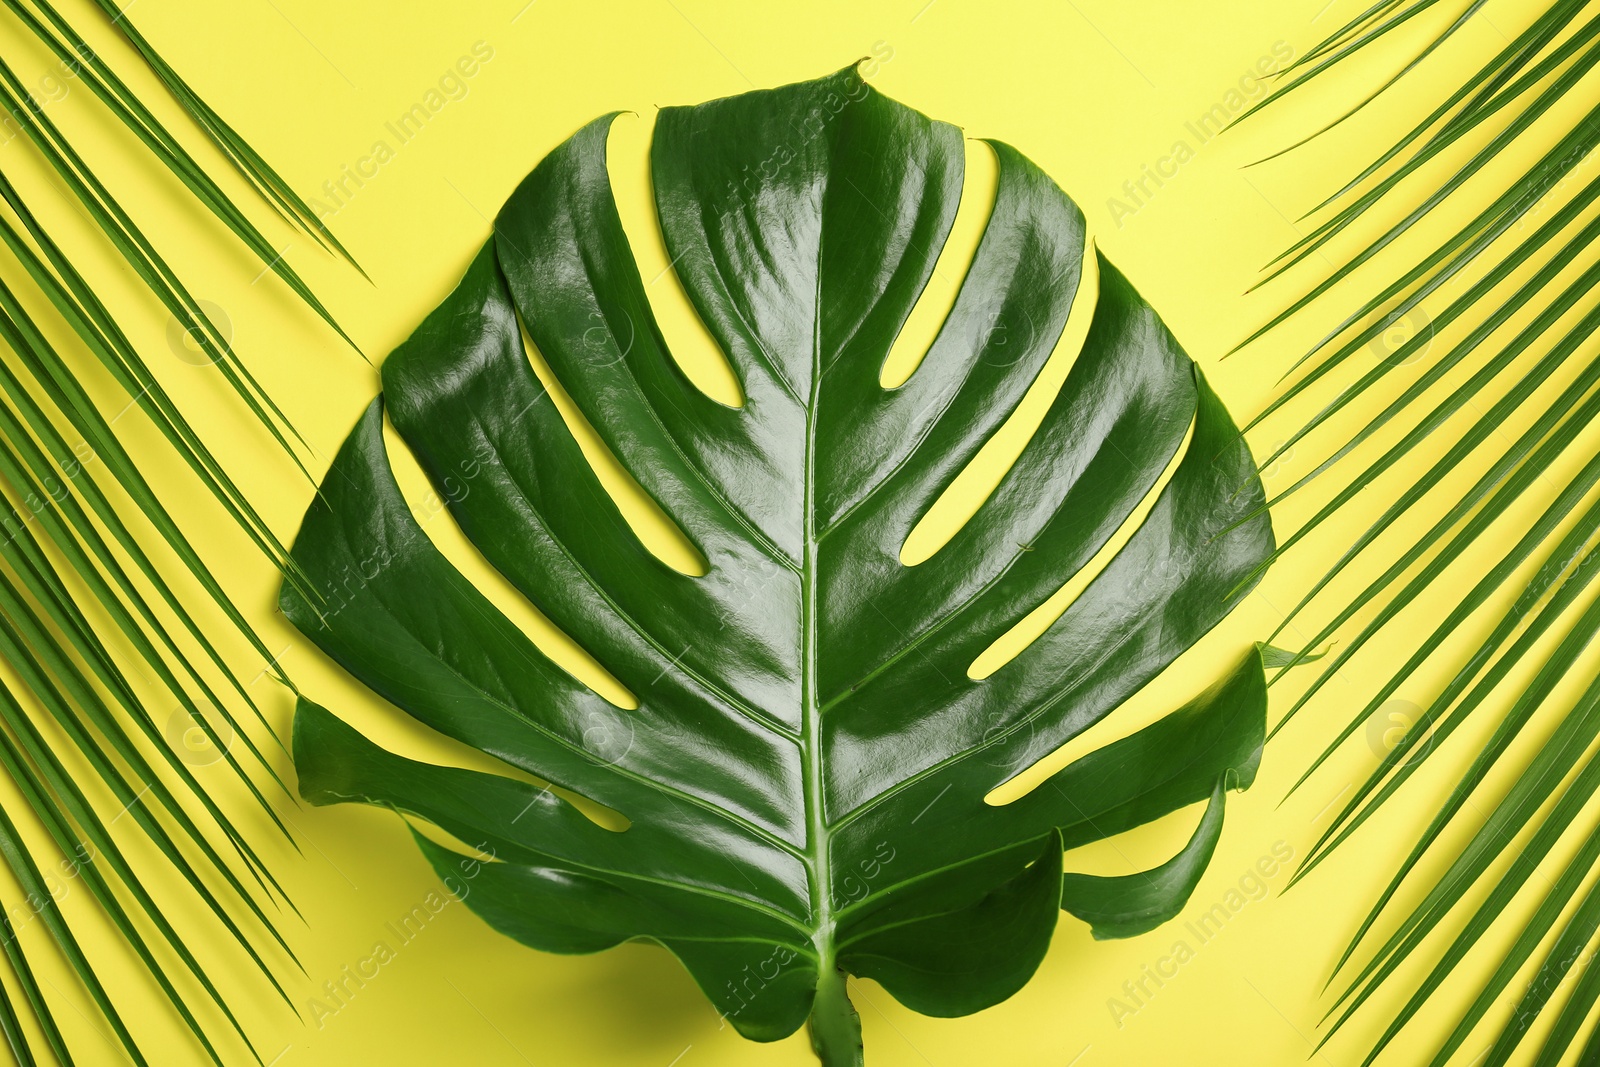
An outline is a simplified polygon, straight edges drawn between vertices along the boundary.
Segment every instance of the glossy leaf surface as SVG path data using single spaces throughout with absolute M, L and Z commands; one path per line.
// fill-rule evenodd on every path
M 285 586 L 283 611 L 337 662 L 425 725 L 623 815 L 626 830 L 603 829 L 557 792 L 508 777 L 420 763 L 384 751 L 316 705 L 302 700 L 294 740 L 302 793 L 314 802 L 369 801 L 412 812 L 494 857 L 475 871 L 467 903 L 499 930 L 546 952 L 590 952 L 639 937 L 673 950 L 730 1023 L 754 1039 L 782 1038 L 808 1019 L 825 1063 L 858 1062 L 861 1045 L 843 974 L 873 977 L 910 1008 L 939 1016 L 975 1012 L 1016 992 L 1040 962 L 1063 904 L 1113 935 L 1151 927 L 1181 907 L 1220 830 L 1223 791 L 1251 782 L 1264 730 L 1264 681 L 1258 652 L 1208 671 L 1222 679 L 1184 707 L 1071 763 L 1007 805 L 988 794 L 1115 711 L 1239 602 L 1273 546 L 1253 462 L 1228 414 L 1154 312 L 1101 256 L 1097 297 L 1079 290 L 1086 236 L 1078 207 L 1022 154 L 999 143 L 996 199 L 976 255 L 939 334 L 910 380 L 886 390 L 879 371 L 936 264 L 962 195 L 961 133 L 877 94 L 850 69 L 827 79 L 661 112 L 650 153 L 657 209 L 668 251 L 687 295 L 734 370 L 744 402 L 728 407 L 697 389 L 666 350 L 614 203 L 605 157 L 609 116 L 591 123 L 546 157 L 510 198 L 460 285 L 383 364 L 384 388 L 337 455 L 292 551 L 311 591 Z M 400 495 L 384 448 L 384 405 L 401 437 L 438 485 L 469 472 L 470 492 L 447 493 L 454 518 L 491 564 L 638 700 L 618 707 L 558 667 L 434 548 Z M 929 558 L 909 567 L 899 557 L 910 531 L 1013 411 L 1055 347 L 1074 300 L 1096 300 L 1087 339 L 1031 440 L 973 517 Z M 584 419 L 705 561 L 697 577 L 666 566 L 631 531 L 530 367 L 518 320 Z M 1072 876 L 1063 895 L 1061 852 L 1202 801 L 1211 804 L 1194 840 L 1173 863 L 1133 879 Z M 1070 606 L 1019 654 L 981 679 L 968 672 L 979 656 L 1086 567 L 1149 495 L 1148 514 Z M 475 860 L 422 839 L 441 875 Z M 994 327 L 1022 312 L 1036 327 L 1022 343 Z

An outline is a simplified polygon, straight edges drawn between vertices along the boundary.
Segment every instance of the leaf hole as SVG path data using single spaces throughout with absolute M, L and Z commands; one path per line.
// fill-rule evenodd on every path
M 1209 800 L 1200 800 L 1146 823 L 1105 838 L 1086 843 L 1068 851 L 1071 872 L 1104 877 L 1119 877 L 1150 870 L 1172 859 L 1192 838 L 1205 814 Z
M 994 806 L 1008 805 L 1031 793 L 1053 775 L 1081 759 L 1142 730 L 1189 703 L 1205 685 L 1196 685 L 1196 679 L 1214 678 L 1218 665 L 1238 660 L 1238 630 L 1219 626 L 1203 636 L 1111 712 L 990 791 L 984 802 Z M 1270 615 L 1271 607 L 1263 602 L 1260 606 Z M 1170 816 L 1156 822 L 1165 823 Z M 1169 849 L 1163 860 L 1173 852 Z
M 381 710 L 370 701 L 359 698 L 371 694 L 348 679 L 341 683 L 349 687 L 353 699 L 339 701 L 341 708 L 348 709 L 347 721 L 371 742 L 400 757 L 437 766 L 477 772 L 520 783 L 541 791 L 546 790 L 573 805 L 581 814 L 603 829 L 619 833 L 631 827 L 631 821 L 617 810 L 537 776 L 438 731 L 386 704 Z M 419 816 L 401 813 L 411 827 L 432 831 L 425 835 L 437 843 L 480 858 L 479 842 L 464 842 Z
M 532 368 L 602 486 L 621 512 L 630 529 L 644 547 L 661 562 L 686 576 L 699 577 L 707 573 L 708 565 L 700 552 L 656 502 L 621 464 L 571 399 L 528 334 L 519 314 L 518 318 L 524 349 Z
M 742 388 L 724 352 L 704 324 L 684 290 L 667 250 L 655 206 L 649 166 L 650 137 L 654 123 L 631 114 L 619 115 L 608 131 L 606 158 L 609 180 L 625 235 L 640 273 L 651 312 L 667 353 L 693 385 L 710 398 L 729 407 L 742 407 L 744 403 Z
M 965 155 L 962 190 L 956 216 L 932 273 L 895 340 L 880 370 L 879 383 L 886 389 L 895 389 L 907 382 L 920 365 L 948 317 L 986 229 L 998 191 L 999 164 L 993 149 L 987 142 L 967 138 L 964 143 Z
M 968 667 L 967 676 L 977 681 L 987 678 L 1038 639 L 1100 575 L 1138 530 L 1175 474 L 1186 453 L 1195 430 L 1192 419 L 1183 439 L 1151 487 L 1114 533 L 1087 563 L 1051 596 L 988 646 Z
M 985 798 L 985 803 L 994 806 L 1003 806 L 1014 802 L 1029 794 L 1055 773 L 1115 742 L 1122 740 L 1155 722 L 1174 707 L 1147 700 L 1140 701 L 1136 698 L 1117 708 L 1070 739 L 1063 745 L 994 788 Z
M 1085 244 L 1080 284 L 1060 337 L 1041 370 L 1012 413 L 942 493 L 912 529 L 900 551 L 900 562 L 907 567 L 922 563 L 939 551 L 984 505 L 1033 436 L 1056 397 L 1086 338 L 1092 322 L 1098 287 L 1098 267 L 1092 243 Z
M 594 801 L 583 795 L 512 768 L 512 774 L 504 773 L 508 768 L 502 764 L 498 770 L 486 772 L 504 778 L 508 778 L 547 792 L 567 802 L 594 825 L 609 832 L 620 833 L 627 831 L 632 825 L 631 821 L 619 811 Z M 461 854 L 465 858 L 477 860 L 481 862 L 502 862 L 506 858 L 491 851 L 492 847 L 487 841 L 469 842 L 420 817 L 402 813 L 411 828 L 434 843 Z
M 634 711 L 640 704 L 636 697 L 586 650 L 553 623 L 484 557 L 451 516 L 448 505 L 386 417 L 384 428 L 385 446 L 391 470 L 415 522 L 440 553 L 549 659 L 568 674 L 617 708 Z

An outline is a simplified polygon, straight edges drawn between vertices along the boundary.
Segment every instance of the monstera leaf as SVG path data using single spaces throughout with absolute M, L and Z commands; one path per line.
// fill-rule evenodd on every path
M 697 390 L 664 348 L 614 202 L 604 158 L 610 116 L 591 123 L 545 158 L 512 195 L 459 286 L 384 363 L 383 388 L 336 458 L 292 551 L 307 580 L 282 592 L 283 611 L 333 659 L 425 725 L 625 817 L 624 831 L 599 825 L 559 792 L 508 776 L 423 764 L 381 750 L 320 707 L 302 702 L 293 739 L 302 793 L 314 803 L 382 803 L 429 821 L 492 858 L 471 857 L 418 837 L 427 858 L 492 926 L 542 951 L 583 954 L 642 937 L 668 947 L 735 1028 L 758 1041 L 784 1037 L 810 1018 L 813 1044 L 826 1064 L 860 1063 L 862 1042 L 845 975 L 872 977 L 911 1009 L 946 1017 L 981 1010 L 1016 992 L 1041 962 L 1061 908 L 1087 919 L 1101 937 L 1140 933 L 1177 913 L 1215 847 L 1225 789 L 1249 784 L 1261 751 L 1266 689 L 1254 650 L 1188 705 L 1071 763 L 1017 800 L 992 804 L 992 791 L 1110 714 L 1218 621 L 1249 589 L 1274 546 L 1253 462 L 1228 414 L 1154 312 L 1103 257 L 1088 340 L 1021 456 L 959 533 L 914 567 L 899 558 L 909 532 L 1013 410 L 1060 338 L 1085 257 L 1084 219 L 1069 197 L 1015 149 L 995 143 L 999 184 L 988 225 L 952 310 L 915 373 L 899 388 L 881 387 L 878 374 L 949 234 L 964 180 L 960 131 L 884 98 L 849 70 L 826 79 L 660 113 L 650 158 L 661 229 L 682 285 L 735 371 L 744 402 L 730 407 Z M 398 492 L 383 446 L 383 406 L 404 441 L 445 492 L 456 520 L 490 563 L 636 698 L 619 707 L 560 669 L 432 546 Z M 689 576 L 664 564 L 636 538 L 529 365 L 519 320 L 588 424 L 702 556 L 705 572 Z M 1062 852 L 1207 799 L 1210 806 L 1189 846 L 1161 868 L 1124 877 L 1063 876 Z M 1137 530 L 1040 637 L 987 677 L 970 676 L 975 659 L 1083 569 L 1150 495 Z M 1023 314 L 1036 326 L 1024 341 L 994 325 Z

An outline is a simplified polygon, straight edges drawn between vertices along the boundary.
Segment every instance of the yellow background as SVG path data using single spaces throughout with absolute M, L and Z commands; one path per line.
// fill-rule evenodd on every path
M 128 13 L 173 65 L 301 192 L 338 208 L 327 220 L 371 275 L 371 285 L 282 225 L 267 230 L 376 364 L 454 284 L 512 186 L 550 149 L 596 114 L 624 108 L 617 159 L 639 162 L 653 110 L 821 75 L 871 53 L 874 87 L 929 114 L 1020 147 L 1082 204 L 1097 242 L 1162 314 L 1242 422 L 1264 406 L 1276 380 L 1347 304 L 1330 302 L 1227 361 L 1222 354 L 1331 267 L 1317 256 L 1287 282 L 1244 296 L 1261 266 L 1303 232 L 1293 221 L 1379 149 L 1524 21 L 1513 1 L 1490 5 L 1424 75 L 1404 83 L 1413 106 L 1374 115 L 1286 157 L 1246 170 L 1243 165 L 1301 138 L 1397 67 L 1402 52 L 1386 49 L 1330 79 L 1327 93 L 1202 143 L 1189 124 L 1221 105 L 1265 57 L 1301 52 L 1363 5 L 1319 0 L 1120 3 L 1109 0 L 874 0 L 797 5 L 706 0 L 455 0 L 449 4 L 243 0 L 226 5 L 140 0 Z M 1383 641 L 1341 674 L 1269 749 L 1253 790 L 1230 798 L 1222 843 L 1182 919 L 1141 938 L 1099 944 L 1067 916 L 1036 979 L 1009 1002 L 969 1018 L 935 1021 L 902 1009 L 873 983 L 852 982 L 871 1065 L 1279 1065 L 1305 1061 L 1318 1037 L 1329 967 L 1460 760 L 1438 759 L 1387 815 L 1286 896 L 1284 867 L 1204 945 L 1184 930 L 1277 850 L 1305 855 L 1343 792 L 1376 762 L 1382 734 L 1364 730 L 1316 777 L 1284 802 L 1290 784 L 1405 650 Z M 439 885 L 396 816 L 365 808 L 285 808 L 302 854 L 276 839 L 220 763 L 200 770 L 259 843 L 305 918 L 282 920 L 306 975 L 274 956 L 300 1017 L 275 1001 L 201 915 L 176 916 L 243 1015 L 264 1061 L 284 1067 L 439 1064 L 798 1065 L 813 1062 L 803 1032 L 775 1045 L 751 1045 L 725 1026 L 666 952 L 638 944 L 590 957 L 547 957 L 497 936 L 459 904 L 449 905 L 343 1006 L 320 989 L 360 960 Z M 223 309 L 237 348 L 313 447 L 317 475 L 377 388 L 376 373 L 190 206 L 175 181 L 107 167 L 197 294 Z M 342 676 L 274 613 L 275 575 L 130 417 L 124 424 L 172 505 L 303 690 L 383 743 L 415 755 L 436 750 L 392 710 Z M 238 408 L 214 373 L 167 352 L 166 322 L 114 258 L 85 241 L 82 262 L 109 291 L 156 371 L 286 540 L 313 491 Z M 1129 709 L 1131 718 L 1168 708 L 1213 679 L 1252 640 L 1264 637 L 1398 483 L 1391 477 L 1277 568 L 1240 611 Z M 163 1063 L 202 1062 L 177 1044 L 175 1020 L 140 988 L 138 967 L 101 925 L 94 947 L 135 1030 Z M 1073 868 L 1110 872 L 1148 867 L 1185 841 L 1199 813 L 1194 810 L 1068 859 Z M 417 136 L 401 146 L 388 128 L 480 42 L 494 52 Z M 112 158 L 132 148 L 71 83 L 50 113 Z M 1469 987 L 1457 981 L 1392 1051 L 1395 1064 L 1419 1063 Z M 1367 1011 L 1313 1058 L 1318 1064 L 1357 1064 L 1387 1018 Z M 1359 412 L 1265 471 L 1270 491 L 1286 487 L 1360 420 Z M 59 1012 L 85 1063 L 121 1063 L 86 1007 Z M 1155 994 L 1133 1000 L 1125 989 L 1184 939 L 1196 952 Z M 384 140 L 394 153 L 337 205 L 323 190 Z M 1183 141 L 1193 154 L 1138 203 L 1124 190 Z M 1261 456 L 1316 407 L 1315 399 L 1251 434 Z M 261 678 L 252 685 L 285 738 L 292 705 L 288 692 Z M 1274 516 L 1281 537 L 1327 494 L 1313 488 Z M 1411 634 L 1449 608 L 1448 587 L 1401 618 Z M 1423 704 L 1449 672 L 1437 663 L 1396 695 Z M 624 206 L 644 203 L 641 172 L 618 162 Z M 445 515 L 426 527 L 458 560 L 468 553 Z M 1274 722 L 1311 672 L 1273 689 Z M 5 166 L 28 167 L 29 149 L 18 140 L 0 147 Z M 63 908 L 93 927 L 83 894 L 67 893 Z M 1493 1038 L 1485 1031 L 1466 1043 L 1465 1064 Z M 238 1044 L 224 1041 L 230 1063 L 248 1062 Z M 1468 978 L 1486 976 L 1492 962 L 1479 955 Z M 68 1003 L 83 1001 L 47 966 Z M 1303 621 L 1281 643 L 1310 636 Z M 1431 225 L 1465 218 L 1458 206 Z M 24 942 L 44 956 L 37 929 Z

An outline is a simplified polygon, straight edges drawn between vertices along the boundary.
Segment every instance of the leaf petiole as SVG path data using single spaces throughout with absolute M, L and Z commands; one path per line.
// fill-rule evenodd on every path
M 863 1067 L 864 1048 L 859 1016 L 848 996 L 846 974 L 834 966 L 824 966 L 820 970 L 808 1028 L 813 1048 L 823 1067 Z

